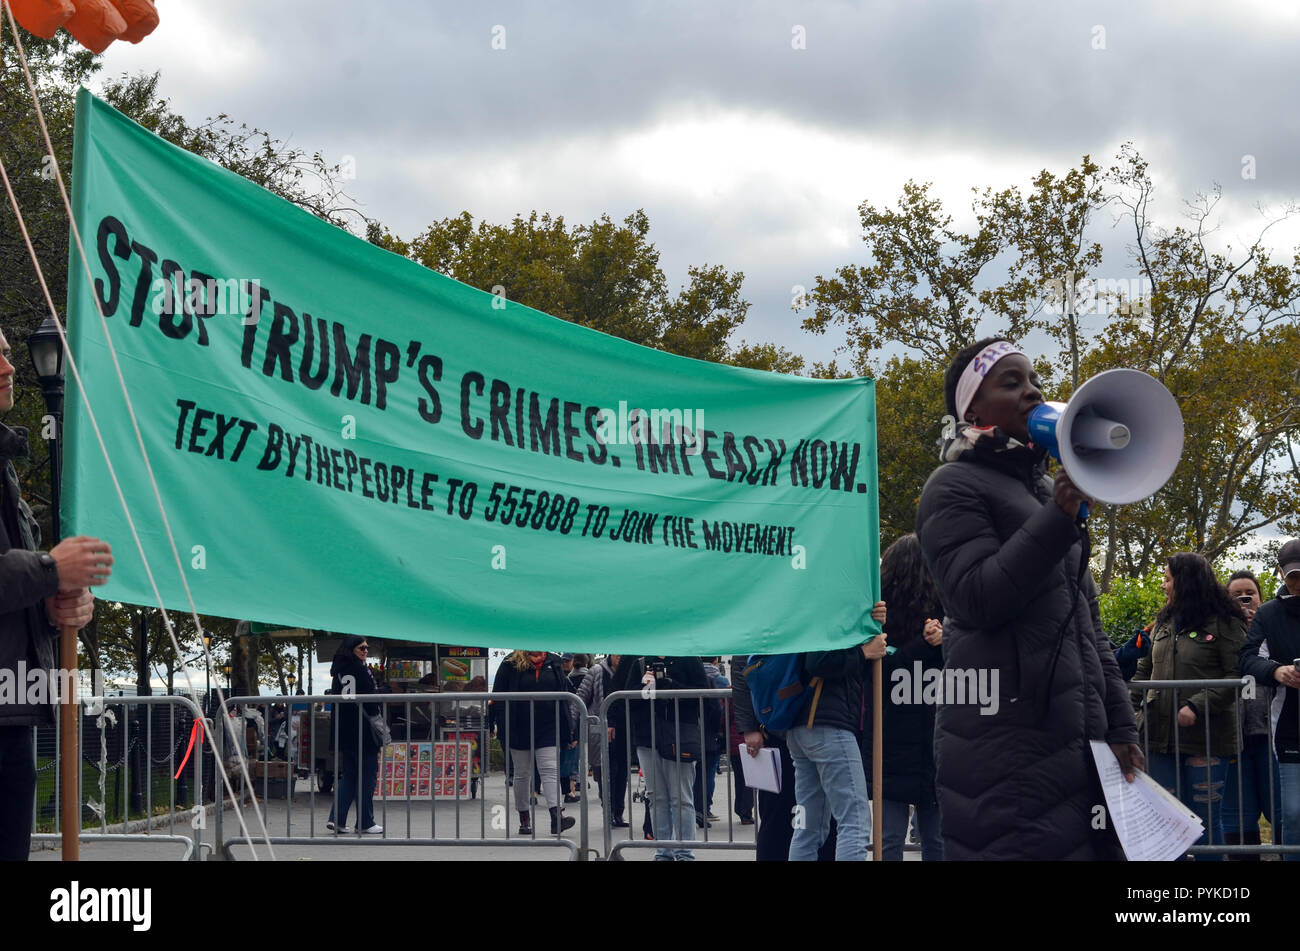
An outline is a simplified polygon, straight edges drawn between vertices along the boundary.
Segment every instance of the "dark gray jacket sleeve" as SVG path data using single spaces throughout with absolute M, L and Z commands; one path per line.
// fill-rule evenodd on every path
M 17 548 L 0 555 L 0 614 L 21 610 L 57 593 L 58 587 L 57 573 L 40 564 L 41 552 Z
M 743 668 L 733 666 L 732 691 L 735 724 L 738 731 L 742 734 L 759 730 L 759 725 L 753 713 L 752 704 Z
M 1263 611 L 1263 605 L 1252 620 L 1245 643 L 1239 654 L 1239 666 L 1241 674 L 1252 676 L 1258 685 L 1271 686 L 1276 685 L 1275 670 L 1283 664 L 1261 655 L 1261 650 L 1268 636 L 1268 617 L 1272 612 Z
M 949 616 L 965 626 L 986 631 L 997 630 L 1018 616 L 1079 537 L 1074 520 L 1052 501 L 1044 505 L 1002 544 L 980 487 L 960 465 L 950 464 L 937 469 L 923 493 L 918 514 L 918 536 Z

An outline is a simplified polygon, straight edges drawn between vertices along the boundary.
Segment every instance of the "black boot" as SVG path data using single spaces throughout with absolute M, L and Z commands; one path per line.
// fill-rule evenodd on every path
M 532 835 L 532 830 L 529 812 L 525 810 L 520 810 L 519 813 L 520 820 L 519 835 Z
M 575 825 L 576 820 L 570 817 L 562 817 L 561 811 L 559 807 L 553 807 L 550 809 L 551 819 L 551 834 L 558 834 L 560 831 L 568 829 Z

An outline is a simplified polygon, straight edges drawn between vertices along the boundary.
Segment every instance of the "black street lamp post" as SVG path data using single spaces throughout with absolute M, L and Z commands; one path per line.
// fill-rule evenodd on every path
M 64 397 L 64 351 L 56 325 L 52 317 L 46 317 L 38 329 L 28 337 L 28 348 L 44 397 L 48 413 L 53 417 L 54 425 L 49 428 L 53 437 L 48 441 L 51 487 L 51 517 L 53 542 L 57 544 L 61 537 L 60 510 L 62 417 Z
M 205 692 L 203 704 L 203 712 L 206 717 L 209 713 L 211 689 L 210 681 L 212 662 L 211 664 L 210 647 L 211 639 L 210 635 L 204 634 L 203 641 L 205 648 L 204 654 L 205 672 Z

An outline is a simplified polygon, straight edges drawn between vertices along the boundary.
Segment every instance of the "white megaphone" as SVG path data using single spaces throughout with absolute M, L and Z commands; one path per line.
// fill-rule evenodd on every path
M 1162 487 L 1174 473 L 1180 458 L 1184 439 L 1184 423 L 1175 398 L 1163 385 L 1146 373 L 1130 369 L 1111 369 L 1092 377 L 1079 387 L 1067 403 L 1047 402 L 1033 409 L 1028 420 L 1029 436 L 1037 444 L 1045 447 L 1064 467 L 1073 482 L 1086 495 L 1109 504 L 1126 504 L 1146 498 Z M 1080 511 L 1080 518 L 1088 518 L 1086 504 Z

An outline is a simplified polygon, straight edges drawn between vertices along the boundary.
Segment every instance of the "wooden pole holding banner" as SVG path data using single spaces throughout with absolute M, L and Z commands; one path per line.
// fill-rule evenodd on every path
M 873 861 L 882 861 L 883 822 L 883 658 L 877 658 L 873 663 L 873 711 L 872 744 L 872 769 Z
M 62 856 L 63 861 L 79 861 L 80 812 L 79 803 L 79 757 L 77 749 L 76 707 L 77 699 L 75 685 L 61 698 L 59 731 L 60 743 L 60 761 Z M 63 671 L 77 671 L 77 628 L 64 625 L 61 629 L 61 642 L 60 663 Z M 60 677 L 60 683 L 67 683 L 67 677 Z

